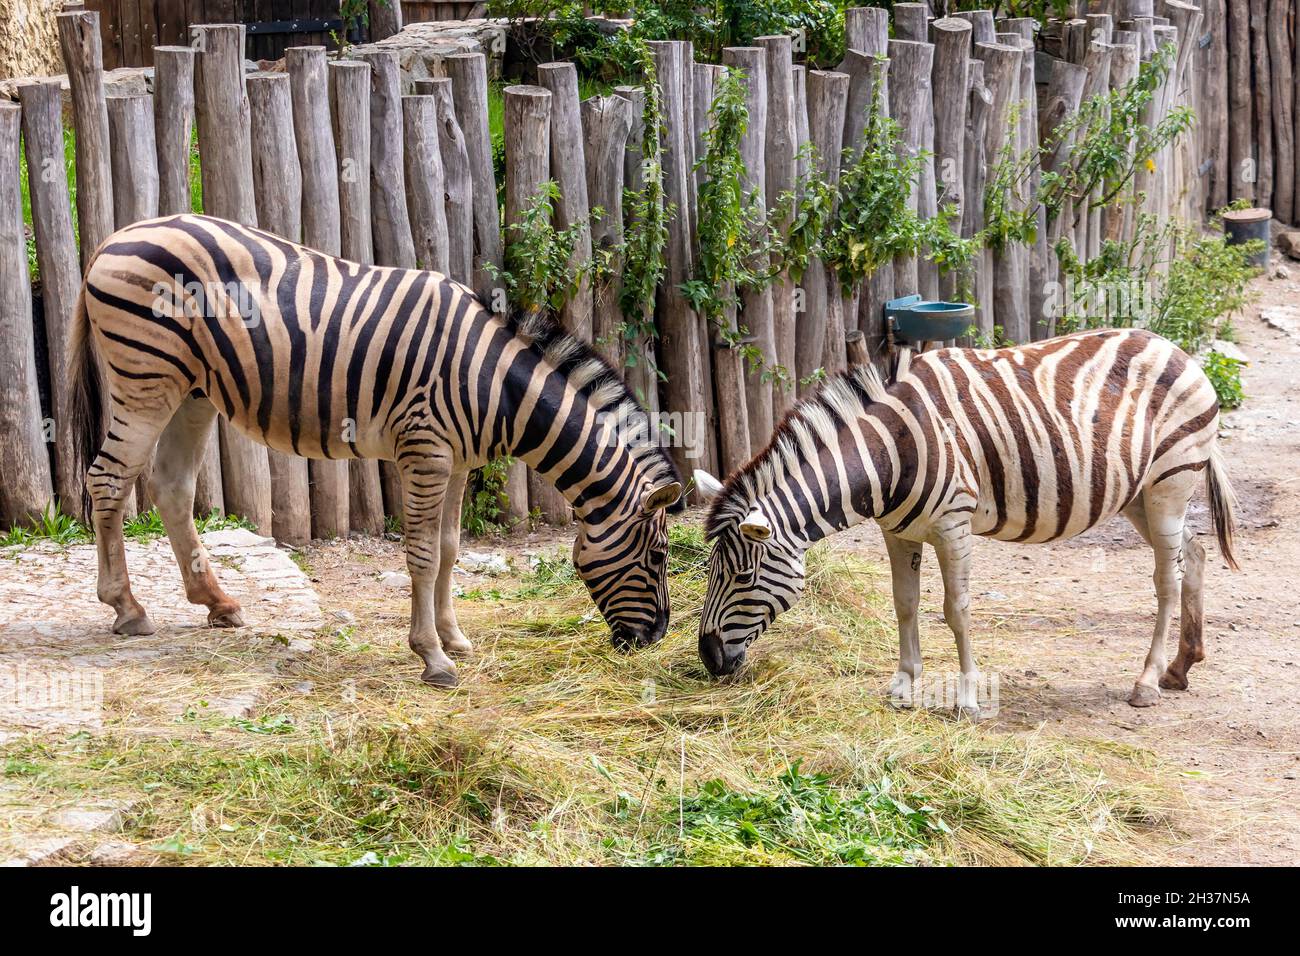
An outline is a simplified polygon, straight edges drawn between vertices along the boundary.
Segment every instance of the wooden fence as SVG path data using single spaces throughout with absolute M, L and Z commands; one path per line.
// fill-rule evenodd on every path
M 504 247 L 489 128 L 486 60 L 478 53 L 445 59 L 444 74 L 402 91 L 394 52 L 374 52 L 363 61 L 329 59 L 321 46 L 290 49 L 285 73 L 244 75 L 242 25 L 193 25 L 199 44 L 159 47 L 152 95 L 106 97 L 98 15 L 90 10 L 60 14 L 60 33 L 72 94 L 79 236 L 73 234 L 64 168 L 58 89 L 47 81 L 22 88 L 22 105 L 0 105 L 0 401 L 0 522 L 14 522 L 41 511 L 55 496 L 77 514 L 85 466 L 64 426 L 66 336 L 84 258 L 106 234 L 142 216 L 189 211 L 190 129 L 197 127 L 205 212 L 261 227 L 356 261 L 444 270 L 491 302 Z M 759 450 L 795 394 L 744 370 L 736 350 L 690 308 L 680 284 L 693 275 L 700 237 L 695 203 L 712 90 L 723 70 L 744 70 L 751 125 L 741 146 L 753 195 L 774 204 L 812 156 L 821 176 L 836 178 L 842 148 L 862 145 L 864 109 L 879 88 L 908 149 L 928 157 L 910 203 L 924 215 L 952 203 L 967 237 L 980 229 L 989 170 L 1000 155 L 1046 149 L 1034 178 L 1066 161 L 1071 143 L 1051 143 L 1049 134 L 1089 96 L 1128 81 L 1162 43 L 1174 44 L 1177 63 L 1148 108 L 1149 123 L 1196 96 L 1193 53 L 1200 35 L 1200 10 L 1183 3 L 1127 0 L 1082 21 L 1053 21 L 1037 39 L 1033 20 L 996 20 L 988 9 L 932 20 L 924 4 L 895 3 L 892 38 L 885 10 L 855 7 L 846 13 L 849 53 L 838 71 L 809 70 L 795 62 L 791 37 L 776 36 L 724 51 L 721 64 L 696 63 L 689 41 L 650 43 L 662 94 L 664 199 L 671 207 L 665 270 L 653 313 L 657 342 L 618 339 L 617 278 L 581 290 L 562 318 L 615 361 L 634 354 L 627 376 L 653 411 L 691 414 L 706 423 L 701 457 L 673 448 L 680 465 L 728 472 Z M 626 87 L 580 102 L 575 67 L 566 63 L 542 66 L 538 85 L 505 89 L 505 221 L 515 222 L 546 179 L 560 184 L 555 224 L 586 223 L 595 204 L 607 211 L 578 245 L 577 258 L 619 248 L 623 189 L 641 182 L 644 88 Z M 199 482 L 197 509 L 239 513 L 289 544 L 355 530 L 374 533 L 401 510 L 392 468 L 372 462 L 307 462 L 268 452 L 224 425 L 212 439 Z M 888 346 L 880 306 L 894 294 L 953 295 L 953 281 L 922 255 L 885 265 L 858 287 L 845 289 L 815 261 L 796 289 L 789 276 L 742 296 L 740 318 L 761 354 L 803 378 L 820 367 L 834 373 L 854 357 L 879 357 Z M 979 328 L 1000 326 L 1016 341 L 1043 338 L 1055 330 L 1044 299 L 1059 270 L 1049 244 L 1064 236 L 1082 253 L 1133 228 L 1132 216 L 1113 208 L 1061 215 L 1030 244 L 984 253 L 973 276 Z M 1143 172 L 1147 209 L 1163 216 L 1201 206 L 1199 139 L 1192 136 Z M 32 215 L 41 282 L 39 322 L 34 317 L 18 194 L 20 125 L 28 167 L 49 172 L 32 180 Z M 562 500 L 520 467 L 511 472 L 507 488 L 514 517 L 535 508 L 556 522 L 568 515 Z

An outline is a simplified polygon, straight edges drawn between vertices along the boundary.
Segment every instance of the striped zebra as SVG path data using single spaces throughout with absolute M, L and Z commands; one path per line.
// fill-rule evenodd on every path
M 944 586 L 944 617 L 956 640 L 960 664 L 958 706 L 976 717 L 978 675 L 969 640 L 969 575 L 972 534 L 1029 544 L 1070 538 L 1122 512 L 1154 551 L 1158 613 L 1150 651 L 1128 702 L 1137 707 L 1154 705 L 1163 689 L 1185 689 L 1191 664 L 1204 659 L 1202 597 L 1205 550 L 1186 527 L 1185 511 L 1204 470 L 1211 515 L 1222 554 L 1231 568 L 1234 498 L 1217 446 L 1218 406 L 1214 388 L 1195 362 L 1165 339 L 1144 330 L 1105 330 L 1069 335 L 1022 347 L 996 350 L 947 348 L 912 356 L 902 352 L 889 382 L 867 366 L 835 379 L 785 417 L 767 449 L 723 483 L 696 471 L 696 482 L 713 503 L 706 528 L 712 544 L 708 589 L 698 633 L 700 657 L 713 675 L 729 674 L 743 662 L 748 647 L 803 591 L 805 550 L 823 537 L 873 517 L 880 524 L 889 554 L 901 659 L 890 689 L 891 699 L 908 705 L 922 672 L 917 617 L 921 556 L 925 542 L 936 550 Z M 1175 600 L 1182 594 L 1179 653 L 1166 668 L 1165 640 Z
M 682 485 L 668 457 L 652 442 L 633 443 L 607 423 L 636 407 L 620 379 L 585 346 L 539 316 L 502 318 L 487 311 L 467 288 L 437 273 L 360 265 L 321 254 L 260 231 L 206 216 L 184 215 L 138 223 L 114 233 L 97 251 L 86 272 L 72 335 L 80 433 L 97 434 L 105 389 L 112 402 L 106 437 L 88 472 L 87 487 L 99 554 L 98 599 L 116 609 L 115 633 L 150 634 L 154 627 L 129 588 L 122 531 L 124 498 L 157 443 L 149 488 L 176 554 L 189 602 L 207 605 L 212 626 L 241 626 L 241 607 L 218 585 L 191 520 L 197 468 L 218 412 L 243 434 L 279 452 L 315 458 L 372 458 L 396 461 L 402 483 L 407 561 L 412 581 L 411 649 L 425 662 L 423 681 L 443 687 L 456 684 L 456 667 L 447 655 L 472 651 L 456 620 L 450 576 L 458 552 L 462 498 L 468 471 L 502 454 L 520 458 L 557 486 L 574 507 L 578 527 L 573 556 L 576 567 L 620 647 L 639 646 L 660 639 L 667 625 L 665 510 L 680 498 Z

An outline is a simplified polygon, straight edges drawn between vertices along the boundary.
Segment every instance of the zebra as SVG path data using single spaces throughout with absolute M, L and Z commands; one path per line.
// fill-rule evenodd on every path
M 719 677 L 742 665 L 748 647 L 804 590 L 806 549 L 826 536 L 872 518 L 882 527 L 889 557 L 901 658 L 888 692 L 893 701 L 907 707 L 922 675 L 917 615 L 922 547 L 928 542 L 937 553 L 944 587 L 944 617 L 956 640 L 960 666 L 957 701 L 961 713 L 977 718 L 979 675 L 969 639 L 969 575 L 972 534 L 1030 544 L 1070 538 L 1122 512 L 1154 551 L 1158 613 L 1149 653 L 1128 701 L 1137 708 L 1158 704 L 1161 689 L 1186 689 L 1188 668 L 1203 658 L 1203 580 L 1206 551 L 1186 527 L 1185 512 L 1202 470 L 1220 551 L 1230 568 L 1237 569 L 1233 546 L 1235 500 L 1216 441 L 1219 409 L 1215 390 L 1201 368 L 1182 350 L 1148 330 L 1114 329 L 1076 333 L 1020 347 L 997 349 L 944 348 L 915 355 L 901 351 L 892 377 L 862 365 L 832 380 L 786 415 L 766 449 L 722 483 L 698 470 L 695 484 L 712 502 L 705 529 L 711 545 L 708 587 L 699 627 L 699 653 L 708 671 Z M 1166 666 L 1165 640 L 1175 599 L 1182 594 L 1178 655 Z
M 539 314 L 495 315 L 462 285 L 434 272 L 363 265 L 331 257 L 260 231 L 209 216 L 181 215 L 140 222 L 117 231 L 100 245 L 87 269 L 74 316 L 71 357 L 79 432 L 98 435 L 105 391 L 112 402 L 106 436 L 87 473 L 87 498 L 98 548 L 98 598 L 116 611 L 115 634 L 152 634 L 154 626 L 130 590 L 123 540 L 123 501 L 157 443 L 148 489 L 176 554 L 189 602 L 208 606 L 210 626 L 242 626 L 241 606 L 219 586 L 191 518 L 197 469 L 218 412 L 239 432 L 279 452 L 315 458 L 395 460 L 402 483 L 407 563 L 413 587 L 409 645 L 425 664 L 422 680 L 435 686 L 452 687 L 458 680 L 453 656 L 473 652 L 453 609 L 451 573 L 459 548 L 462 499 L 469 471 L 501 455 L 515 456 L 552 482 L 571 503 L 578 526 L 572 561 L 621 649 L 657 642 L 668 626 L 666 510 L 680 499 L 683 485 L 669 458 L 654 441 L 633 442 L 609 424 L 637 407 L 618 375 L 588 347 Z

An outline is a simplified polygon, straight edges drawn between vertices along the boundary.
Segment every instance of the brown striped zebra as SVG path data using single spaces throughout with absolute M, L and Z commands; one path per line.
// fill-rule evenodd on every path
M 221 588 L 207 561 L 192 519 L 196 471 L 218 412 L 245 435 L 283 453 L 319 458 L 374 458 L 396 461 L 403 489 L 407 561 L 412 581 L 411 648 L 425 661 L 424 681 L 445 687 L 456 684 L 456 668 L 448 656 L 472 650 L 455 619 L 450 576 L 458 552 L 462 498 L 468 471 L 502 454 L 520 458 L 557 486 L 573 506 L 578 525 L 573 562 L 621 647 L 659 640 L 667 625 L 665 510 L 679 499 L 682 487 L 673 466 L 656 444 L 630 442 L 605 422 L 636 406 L 622 382 L 591 350 L 539 316 L 504 318 L 488 312 L 467 288 L 437 273 L 369 266 L 332 258 L 260 231 L 210 217 L 185 215 L 139 223 L 118 231 L 100 246 L 86 272 L 75 325 L 73 358 L 83 435 L 94 433 L 104 389 L 112 400 L 107 434 L 87 476 L 99 556 L 98 598 L 116 609 L 115 633 L 146 634 L 154 627 L 130 590 L 122 535 L 123 499 L 157 443 L 149 490 L 166 526 L 191 602 L 206 605 L 213 626 L 240 626 L 240 607 Z
M 1173 344 L 1145 330 L 1105 330 L 1069 335 L 1022 347 L 996 350 L 947 348 L 912 356 L 903 352 L 888 383 L 873 368 L 861 367 L 833 380 L 786 416 L 767 449 L 722 483 L 699 471 L 695 480 L 713 501 L 706 529 L 712 545 L 707 596 L 700 621 L 699 652 L 710 673 L 729 674 L 743 662 L 748 647 L 803 591 L 805 552 L 812 542 L 873 517 L 885 532 L 900 639 L 900 665 L 889 690 L 893 700 L 907 705 L 922 671 L 917 620 L 921 556 L 925 542 L 937 551 L 944 587 L 944 617 L 956 639 L 960 665 L 958 706 L 976 717 L 978 674 L 968 635 L 971 534 L 1031 544 L 1072 537 L 1122 512 L 1154 550 L 1158 613 L 1150 651 L 1128 702 L 1137 707 L 1157 704 L 1161 688 L 1186 689 L 1188 668 L 1204 658 L 1202 596 L 1205 550 L 1185 526 L 1186 508 L 1203 470 L 1214 528 L 1225 560 L 1236 569 L 1232 548 L 1234 497 L 1217 448 L 1218 406 L 1214 388 L 1196 363 Z M 1180 650 L 1166 668 L 1165 637 L 1181 589 Z

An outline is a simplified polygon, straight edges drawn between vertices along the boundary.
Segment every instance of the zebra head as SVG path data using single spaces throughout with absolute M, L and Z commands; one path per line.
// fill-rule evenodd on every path
M 602 521 L 580 521 L 573 554 L 574 566 L 610 628 L 612 642 L 616 648 L 627 650 L 646 646 L 661 639 L 668 625 L 667 564 L 668 540 L 666 510 L 680 499 L 683 485 L 674 478 L 650 488 L 629 505 L 618 507 Z
M 707 590 L 700 623 L 699 654 L 710 675 L 719 676 L 730 674 L 743 664 L 748 648 L 779 614 L 788 609 L 801 595 L 805 581 L 804 560 L 805 546 L 788 538 L 766 512 L 759 501 L 734 509 L 734 513 L 714 511 L 709 532 L 712 539 Z M 717 498 L 724 486 L 705 471 L 695 471 L 695 482 L 705 498 Z

